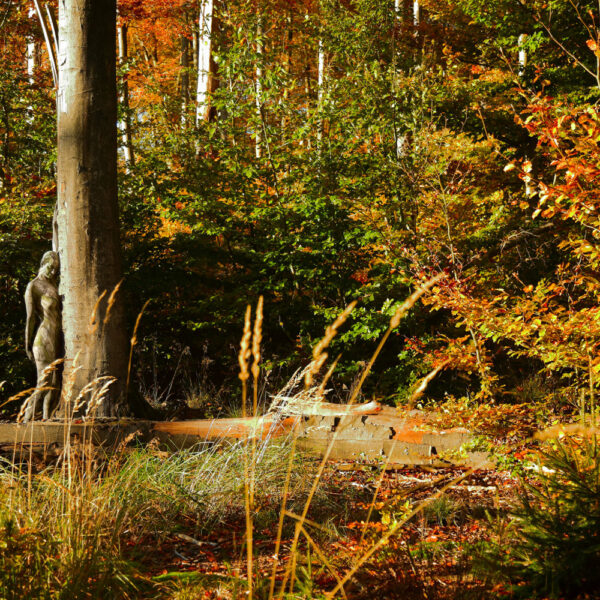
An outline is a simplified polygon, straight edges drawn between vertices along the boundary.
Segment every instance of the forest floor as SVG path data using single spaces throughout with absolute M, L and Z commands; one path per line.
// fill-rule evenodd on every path
M 437 497 L 417 516 L 405 523 L 344 587 L 347 597 L 357 599 L 383 598 L 424 599 L 485 598 L 492 592 L 492 585 L 472 573 L 472 549 L 490 538 L 495 518 L 505 515 L 516 497 L 519 482 L 508 473 L 491 470 L 478 470 Z M 314 526 L 308 528 L 329 564 L 325 564 L 304 539 L 297 550 L 298 579 L 289 598 L 322 598 L 336 585 L 336 578 L 344 575 L 366 551 L 388 533 L 412 507 L 436 495 L 442 487 L 464 473 L 465 469 L 434 469 L 418 467 L 386 471 L 381 478 L 377 468 L 360 468 L 342 463 L 331 463 L 322 481 L 328 497 L 327 515 L 318 506 L 307 515 Z M 175 598 L 227 599 L 237 597 L 245 587 L 245 516 L 241 513 L 219 524 L 201 542 L 183 539 L 175 533 L 158 542 L 148 539 L 128 539 L 128 553 L 154 581 L 171 581 L 179 591 Z M 293 540 L 293 529 L 284 531 L 279 561 L 275 562 L 276 521 L 255 529 L 254 540 L 255 557 L 258 567 L 256 597 L 267 598 L 273 571 L 277 593 L 283 582 Z M 380 479 L 380 486 L 374 502 L 375 490 Z M 185 531 L 186 524 L 181 522 L 181 532 Z
M 241 442 L 223 446 L 207 443 L 191 450 L 167 452 L 154 444 L 136 445 L 132 435 L 129 446 L 110 456 L 99 456 L 96 449 L 74 446 L 45 461 L 23 452 L 4 455 L 0 480 L 0 597 L 93 598 L 126 598 L 235 600 L 248 597 L 247 540 L 248 485 L 255 485 L 252 514 L 253 598 L 325 599 L 343 578 L 343 588 L 334 597 L 360 600 L 373 598 L 441 600 L 501 597 L 508 592 L 476 568 L 478 552 L 501 534 L 520 495 L 523 460 L 527 460 L 533 432 L 562 416 L 520 404 L 472 407 L 452 404 L 440 411 L 439 427 L 466 426 L 483 434 L 475 441 L 493 448 L 500 461 L 496 469 L 436 468 L 425 466 L 388 468 L 383 464 L 329 461 L 319 474 L 320 459 L 304 453 L 291 453 L 290 440 L 273 440 L 253 448 Z M 310 497 L 307 517 L 295 545 L 295 526 Z M 289 493 L 283 520 L 281 507 L 285 488 Z M 292 563 L 296 577 L 289 581 Z M 310 486 L 318 481 L 313 497 Z M 285 485 L 289 464 L 290 484 Z

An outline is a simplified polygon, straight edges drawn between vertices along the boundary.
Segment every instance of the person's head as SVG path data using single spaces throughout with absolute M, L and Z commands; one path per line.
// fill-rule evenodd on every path
M 58 253 L 52 251 L 48 251 L 42 257 L 39 271 L 38 275 L 50 280 L 52 280 L 56 278 L 59 272 L 60 264 L 59 257 Z

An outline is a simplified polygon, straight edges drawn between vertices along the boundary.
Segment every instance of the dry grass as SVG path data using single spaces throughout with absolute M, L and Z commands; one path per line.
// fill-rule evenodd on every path
M 18 553 L 2 552 L 0 583 L 5 597 L 21 597 L 42 589 L 48 598 L 75 597 L 104 598 L 108 589 L 112 598 L 140 597 L 144 594 L 159 596 L 158 588 L 126 559 L 121 546 L 123 538 L 159 540 L 174 534 L 185 519 L 189 539 L 198 539 L 220 523 L 243 513 L 245 522 L 245 578 L 238 573 L 233 577 L 243 597 L 285 598 L 307 587 L 307 569 L 316 561 L 336 581 L 326 597 L 346 597 L 346 587 L 364 565 L 380 552 L 409 520 L 431 507 L 450 488 L 469 476 L 470 470 L 444 482 L 437 492 L 409 510 L 345 565 L 335 565 L 328 557 L 314 532 L 323 526 L 308 517 L 327 495 L 323 488 L 325 469 L 336 434 L 319 464 L 309 471 L 296 451 L 295 435 L 282 444 L 251 438 L 225 448 L 206 443 L 191 451 L 166 454 L 154 448 L 118 452 L 106 460 L 99 460 L 89 446 L 74 447 L 67 443 L 58 464 L 39 473 L 23 472 L 10 462 L 0 475 L 3 484 L 0 499 L 0 509 L 5 527 L 5 537 L 12 545 L 29 544 L 27 565 L 17 559 Z M 352 304 L 337 318 L 315 349 L 313 362 L 275 398 L 274 408 L 322 401 L 325 383 L 333 371 L 331 367 L 321 382 L 314 381 L 328 358 L 325 350 L 352 310 Z M 256 415 L 261 353 L 262 297 L 252 326 L 251 306 L 247 309 L 239 357 L 243 415 Z M 261 574 L 255 559 L 255 529 L 258 522 L 265 526 L 264 512 L 271 512 L 270 524 L 276 526 L 275 557 L 270 577 Z M 434 286 L 439 277 L 425 283 L 402 304 L 391 319 L 389 327 L 353 389 L 348 404 L 355 404 L 362 386 L 389 335 L 421 296 Z M 93 382 L 88 410 L 91 417 L 101 405 L 109 381 Z M 291 525 L 293 534 L 287 548 L 285 564 L 281 555 L 285 532 Z M 371 507 L 375 505 L 385 469 L 374 483 Z M 248 402 L 248 387 L 251 376 L 253 386 L 252 403 Z M 180 586 L 179 597 L 186 598 L 186 584 Z M 277 569 L 283 567 L 283 577 L 276 581 Z M 23 531 L 30 532 L 27 543 L 20 536 Z M 313 557 L 307 562 L 302 556 L 306 550 Z M 304 378 L 304 389 L 297 389 Z M 343 431 L 343 421 L 336 431 Z

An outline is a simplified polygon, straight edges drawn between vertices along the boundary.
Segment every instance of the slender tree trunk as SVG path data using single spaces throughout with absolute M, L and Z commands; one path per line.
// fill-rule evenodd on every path
M 305 112 L 306 120 L 309 121 L 311 116 L 312 90 L 310 74 L 311 69 L 310 64 L 310 56 L 309 52 L 305 47 L 304 54 L 304 85 L 305 107 L 306 111 Z M 310 135 L 306 135 L 306 145 L 307 149 L 311 149 L 311 139 Z
M 34 0 L 34 4 L 38 17 L 47 48 L 50 65 L 55 86 L 58 90 L 58 66 L 56 60 L 56 56 L 55 52 L 58 52 L 58 44 L 56 39 L 54 42 L 54 46 L 53 46 L 49 31 L 38 0 Z M 50 21 L 50 28 L 54 25 L 52 18 L 52 14 L 48 6 L 47 11 Z
M 181 36 L 181 53 L 180 64 L 181 68 L 180 85 L 181 111 L 181 121 L 182 125 L 185 125 L 187 120 L 187 110 L 189 99 L 189 71 L 190 67 L 189 58 L 189 39 L 184 35 Z
M 527 51 L 525 48 L 525 44 L 528 38 L 527 34 L 520 34 L 518 40 L 518 44 L 519 52 L 518 56 L 519 66 L 519 76 L 521 77 L 524 75 L 527 64 L 528 58 Z
M 122 144 L 124 155 L 126 172 L 129 173 L 134 165 L 134 153 L 131 127 L 130 110 L 129 95 L 128 76 L 126 72 L 122 74 L 122 92 L 121 101 L 123 116 L 120 126 L 122 134 Z M 124 23 L 118 30 L 119 62 L 121 66 L 125 65 L 128 59 L 128 27 Z
M 197 28 L 194 28 L 192 42 L 192 58 L 193 62 L 192 63 L 194 71 L 197 72 L 198 68 L 198 52 L 199 32 Z
M 32 33 L 27 40 L 26 56 L 27 64 L 27 72 L 28 80 L 31 85 L 34 85 L 35 81 L 34 77 L 37 64 L 37 60 L 38 52 L 35 37 Z M 28 17 L 32 25 L 36 18 L 36 10 L 32 5 L 28 12 Z
M 321 153 L 321 144 L 323 136 L 324 125 L 322 113 L 323 111 L 324 96 L 325 76 L 325 53 L 322 39 L 319 39 L 318 44 L 317 67 L 318 67 L 317 76 L 317 111 L 318 117 L 317 130 L 318 150 L 319 156 Z
M 285 68 L 287 76 L 287 80 L 282 99 L 281 101 L 283 105 L 283 114 L 281 120 L 281 141 L 284 142 L 286 135 L 287 121 L 286 114 L 289 95 L 289 82 L 291 81 L 292 59 L 293 29 L 293 14 L 290 8 L 286 19 L 287 29 L 284 38 L 285 62 Z
M 116 0 L 60 0 L 59 5 L 59 86 L 57 102 L 58 114 L 58 213 L 57 217 L 61 268 L 60 292 L 63 297 L 63 326 L 65 342 L 65 370 L 63 379 L 62 410 L 69 414 L 75 400 L 88 384 L 96 382 L 84 396 L 89 400 L 108 380 L 97 381 L 99 377 L 115 377 L 97 414 L 114 415 L 120 407 L 126 378 L 128 345 L 120 296 L 110 297 L 121 278 L 121 264 L 117 196 L 117 105 L 115 41 L 116 33 Z
M 255 154 L 256 158 L 260 158 L 262 154 L 262 89 L 263 67 L 264 44 L 263 39 L 263 26 L 261 10 L 261 3 L 259 2 L 257 6 L 257 37 L 256 54 L 255 81 L 255 99 L 256 121 L 255 144 Z
M 202 0 L 201 5 L 199 21 L 198 52 L 198 75 L 196 99 L 196 126 L 199 126 L 201 120 L 209 121 L 211 117 L 211 94 L 215 81 L 215 72 L 216 66 L 212 56 L 213 27 L 214 21 L 213 17 L 214 7 L 214 0 Z

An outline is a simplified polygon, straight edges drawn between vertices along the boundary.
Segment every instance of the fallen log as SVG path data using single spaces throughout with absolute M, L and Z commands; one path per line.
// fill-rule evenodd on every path
M 26 424 L 0 423 L 0 448 L 6 449 L 16 445 L 41 448 L 61 447 L 69 443 L 90 442 L 110 449 L 135 438 L 144 443 L 156 438 L 161 445 L 173 449 L 189 448 L 202 442 L 211 443 L 255 438 L 261 440 L 296 435 L 299 448 L 321 455 L 328 451 L 331 459 L 355 461 L 375 461 L 393 465 L 428 465 L 434 467 L 456 464 L 481 465 L 486 456 L 480 453 L 463 453 L 460 448 L 473 437 L 466 429 L 435 430 L 430 425 L 432 414 L 414 410 L 403 411 L 371 402 L 362 405 L 350 406 L 325 403 L 315 403 L 308 407 L 306 413 L 289 415 L 272 413 L 257 417 L 158 422 L 131 420 L 97 420 L 86 422 L 31 422 Z
M 309 415 L 339 417 L 348 415 L 357 416 L 374 415 L 381 412 L 384 408 L 376 401 L 375 400 L 363 404 L 349 405 L 320 402 L 286 403 L 281 411 L 285 415 L 311 416 Z
M 279 437 L 289 434 L 298 420 L 295 416 L 282 419 L 272 413 L 260 417 L 232 418 L 224 419 L 157 422 L 153 422 L 153 431 L 180 436 L 192 436 L 196 438 L 211 440 L 224 439 L 222 438 L 237 439 L 256 438 L 264 440 L 273 437 Z
M 440 431 L 433 429 L 429 424 L 432 415 L 421 411 L 402 411 L 389 407 L 382 407 L 378 414 L 358 416 L 350 415 L 343 417 L 315 416 L 303 417 L 298 434 L 298 443 L 302 448 L 324 454 L 331 445 L 330 458 L 340 460 L 367 461 L 382 461 L 388 464 L 414 464 L 436 466 L 448 466 L 454 464 L 472 464 L 483 460 L 485 456 L 481 453 L 465 453 L 460 451 L 463 445 L 472 439 L 472 435 L 467 429 L 457 428 Z

